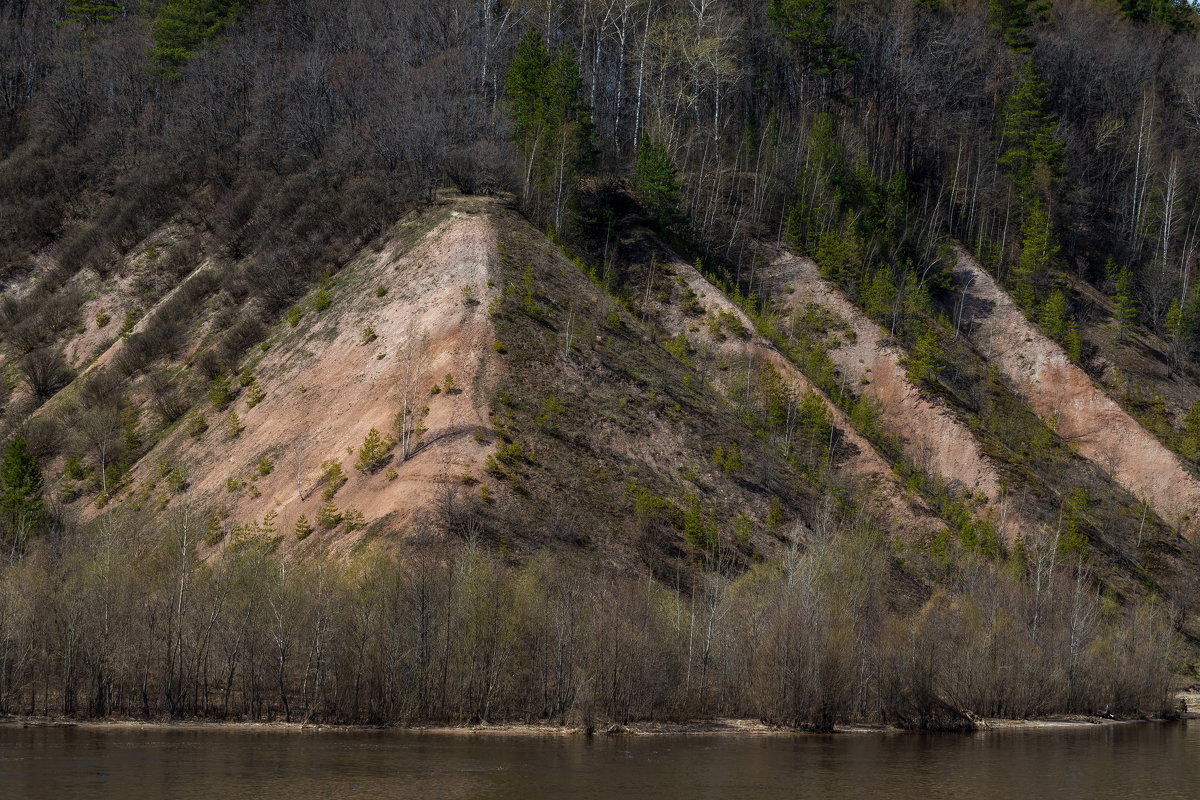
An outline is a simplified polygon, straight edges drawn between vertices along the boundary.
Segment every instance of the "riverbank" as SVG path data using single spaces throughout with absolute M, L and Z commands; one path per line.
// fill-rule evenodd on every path
M 569 737 L 587 735 L 585 728 L 553 724 L 511 723 L 456 725 L 392 725 L 382 726 L 266 721 L 161 720 L 107 719 L 79 720 L 41 717 L 0 717 L 0 726 L 75 728 L 86 730 L 207 731 L 257 733 L 289 733 L 390 732 L 467 736 L 481 735 Z M 648 722 L 602 725 L 591 731 L 594 736 L 690 736 L 694 735 L 779 736 L 815 735 L 805 730 L 769 725 L 758 720 L 729 718 L 698 722 Z M 1160 719 L 1116 719 L 1085 715 L 1062 715 L 1035 719 L 976 719 L 977 732 L 1000 730 L 1067 729 L 1164 721 Z M 895 726 L 854 724 L 837 727 L 831 735 L 861 734 L 902 734 L 915 732 Z M 1200 719 L 1200 713 L 1186 711 L 1180 718 Z

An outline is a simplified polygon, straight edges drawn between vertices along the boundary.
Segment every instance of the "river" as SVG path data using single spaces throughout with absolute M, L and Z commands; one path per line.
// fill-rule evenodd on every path
M 709 798 L 876 798 L 934 800 L 941 798 L 1200 798 L 1200 719 L 1174 724 L 1082 725 L 1069 728 L 993 730 L 971 734 L 714 735 L 597 737 L 478 734 L 425 734 L 395 731 L 322 731 L 101 727 L 30 727 L 0 724 L 0 797 L 28 800 L 77 798 L 267 800 L 278 798 L 400 799 L 483 798 L 639 798 L 702 800 Z

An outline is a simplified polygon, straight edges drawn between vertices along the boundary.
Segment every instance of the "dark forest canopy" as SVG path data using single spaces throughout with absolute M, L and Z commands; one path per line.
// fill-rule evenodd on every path
M 532 213 L 573 235 L 562 208 L 585 171 L 607 180 L 630 174 L 644 138 L 662 150 L 679 171 L 684 211 L 710 255 L 731 264 L 749 258 L 748 241 L 781 234 L 790 208 L 805 237 L 852 217 L 865 239 L 865 261 L 888 249 L 871 223 L 873 198 L 898 174 L 908 181 L 913 237 L 957 235 L 998 266 L 1019 264 L 1029 215 L 1049 213 L 1058 256 L 1033 266 L 1042 271 L 1067 268 L 1103 284 L 1106 259 L 1133 270 L 1141 318 L 1190 353 L 1200 310 L 1190 275 L 1197 230 L 1195 141 L 1200 128 L 1200 61 L 1192 8 L 1181 2 L 1012 1 L 883 3 L 776 0 L 768 3 L 595 0 L 584 2 L 228 2 L 224 0 L 104 3 L 21 1 L 0 11 L 0 268 L 19 271 L 34 251 L 54 244 L 66 270 L 87 265 L 178 213 L 199 214 L 236 257 L 284 248 L 301 265 L 331 258 L 449 178 L 469 188 L 523 188 Z M 569 90 L 587 141 L 574 141 L 572 158 L 552 157 L 570 133 L 558 128 L 531 135 L 526 119 L 513 121 L 509 66 L 527 31 L 537 30 L 555 80 L 577 81 Z M 833 119 L 828 142 L 813 141 L 825 115 Z M 546 145 L 532 161 L 527 150 L 540 135 Z

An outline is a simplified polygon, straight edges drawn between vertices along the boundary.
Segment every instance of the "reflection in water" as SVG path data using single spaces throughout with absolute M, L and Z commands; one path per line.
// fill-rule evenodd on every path
M 708 798 L 951 798 L 1122 797 L 1193 798 L 1200 795 L 1200 721 L 1181 723 L 984 732 L 975 735 L 853 734 L 834 736 L 745 736 L 580 737 L 417 734 L 397 731 L 304 733 L 288 731 L 167 730 L 0 727 L 0 798 L 57 798 L 264 798 L 392 798 L 649 798 L 701 800 Z

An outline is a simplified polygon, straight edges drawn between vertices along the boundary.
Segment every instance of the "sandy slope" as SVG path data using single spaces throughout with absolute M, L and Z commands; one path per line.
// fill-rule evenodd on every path
M 1019 528 L 1033 524 L 1019 517 L 1001 495 L 999 472 L 966 425 L 938 400 L 925 396 L 909 380 L 901 362 L 902 352 L 888 341 L 887 332 L 866 316 L 840 289 L 820 275 L 816 264 L 809 259 L 784 253 L 771 264 L 772 280 L 778 287 L 789 283 L 794 291 L 776 293 L 788 307 L 798 310 L 813 302 L 836 315 L 852 328 L 855 337 L 830 349 L 829 356 L 841 373 L 860 391 L 881 405 L 884 427 L 899 440 L 907 457 L 927 472 L 949 483 L 983 495 L 987 501 L 984 512 L 991 512 L 1004 538 L 1011 539 Z
M 764 338 L 756 335 L 746 339 L 731 337 L 718 341 L 702 324 L 699 331 L 688 332 L 689 339 L 705 341 L 716 356 L 730 363 L 745 364 L 750 360 L 760 363 L 765 359 L 799 394 L 813 389 L 822 399 L 848 453 L 837 466 L 874 494 L 879 515 L 888 521 L 890 529 L 907 537 L 928 537 L 945 527 L 920 498 L 914 497 L 906 491 L 885 459 L 853 427 L 842 411 L 820 392 L 794 364 L 780 353 Z M 720 311 L 737 316 L 748 331 L 756 329 L 753 322 L 718 289 L 693 267 L 680 259 L 676 258 L 666 265 L 691 289 L 707 312 Z M 673 334 L 687 332 L 691 321 L 678 307 L 669 307 L 659 315 L 658 321 Z
M 1052 422 L 1052 427 L 1083 456 L 1093 461 L 1136 497 L 1146 500 L 1164 521 L 1185 530 L 1194 529 L 1196 512 L 1200 507 L 1200 484 L 1184 470 L 1177 457 L 1093 383 L 1084 371 L 1071 363 L 1064 351 L 1025 318 L 1006 293 L 969 254 L 959 248 L 954 278 L 966 291 L 963 326 L 973 344 L 997 367 L 1017 392 L 1042 419 Z
M 446 488 L 458 485 L 465 470 L 478 472 L 489 446 L 474 439 L 478 427 L 487 427 L 488 378 L 484 365 L 494 337 L 487 313 L 489 264 L 495 253 L 495 236 L 481 200 L 461 204 L 405 253 L 409 241 L 392 240 L 383 250 L 348 267 L 331 283 L 332 307 L 321 313 L 309 311 L 295 329 L 280 324 L 267 352 L 252 370 L 267 396 L 256 407 L 248 408 L 245 391 L 227 412 L 217 412 L 204 402 L 197 407 L 208 417 L 209 429 L 196 441 L 181 427 L 142 459 L 131 475 L 131 493 L 145 484 L 162 458 L 181 465 L 191 482 L 186 497 L 194 507 L 224 507 L 230 514 L 228 524 L 258 520 L 268 511 L 276 511 L 275 527 L 288 547 L 297 544 L 291 533 L 300 514 L 314 524 L 323 501 L 318 483 L 323 462 L 337 458 L 349 480 L 333 499 L 338 508 L 360 510 L 368 524 L 390 515 L 389 527 L 400 525 L 418 511 L 434 507 Z M 398 446 L 388 467 L 366 476 L 355 470 L 356 452 L 371 428 L 394 435 L 394 419 L 403 405 L 404 377 L 409 368 L 403 352 L 409 339 L 418 340 L 413 398 L 418 408 L 429 407 L 416 451 L 402 463 Z M 302 546 L 341 549 L 351 545 L 362 535 L 317 531 Z M 452 373 L 457 391 L 432 395 L 429 388 Z M 235 439 L 228 436 L 228 411 L 236 411 L 245 429 Z M 268 476 L 259 475 L 257 465 L 267 455 L 276 467 Z M 478 302 L 464 303 L 462 287 L 470 285 Z M 245 482 L 245 488 L 231 492 L 225 483 L 231 478 Z M 378 338 L 364 344 L 363 332 L 370 325 Z M 389 287 L 383 298 L 375 295 L 378 286 Z M 184 495 L 175 495 L 172 504 L 184 503 Z

